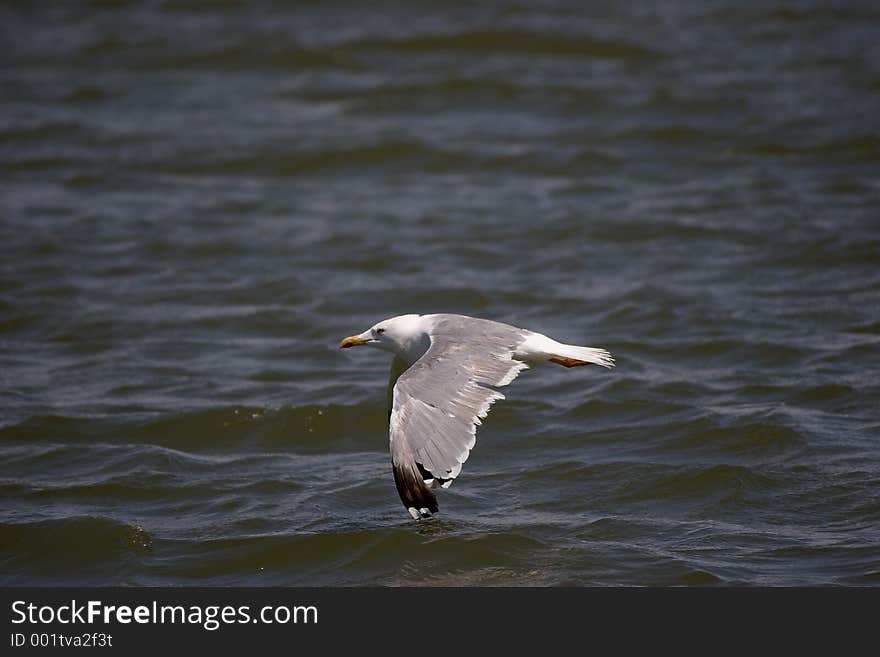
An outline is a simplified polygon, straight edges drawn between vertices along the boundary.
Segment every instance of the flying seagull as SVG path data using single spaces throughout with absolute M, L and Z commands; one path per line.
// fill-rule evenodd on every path
M 394 478 L 400 497 L 413 519 L 419 520 L 439 510 L 434 490 L 438 485 L 446 489 L 459 474 L 475 443 L 476 428 L 488 412 L 491 404 L 505 396 L 496 389 L 510 383 L 522 370 L 549 362 L 568 367 L 598 365 L 611 369 L 614 365 L 614 358 L 604 349 L 563 344 L 541 334 L 502 323 L 455 314 L 408 314 L 383 320 L 361 334 L 348 337 L 341 341 L 340 347 L 372 346 L 394 353 L 388 388 L 390 446 Z

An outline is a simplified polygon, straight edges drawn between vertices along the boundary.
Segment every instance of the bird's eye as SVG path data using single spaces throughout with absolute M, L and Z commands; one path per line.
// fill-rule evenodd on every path
M 377 328 L 376 331 L 376 333 L 381 335 L 382 334 L 386 331 L 385 330 L 384 328 Z

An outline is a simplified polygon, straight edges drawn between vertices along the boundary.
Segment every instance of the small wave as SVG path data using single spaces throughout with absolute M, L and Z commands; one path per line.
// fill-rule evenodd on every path
M 22 172 L 52 170 L 69 170 L 75 168 L 81 165 L 75 159 L 68 157 L 46 155 L 48 156 L 23 156 L 13 160 L 8 160 L 0 164 L 0 170 L 12 172 Z
M 696 310 L 673 310 L 649 307 L 641 310 L 629 304 L 634 316 L 626 320 L 631 321 L 637 317 L 651 320 L 658 325 L 642 342 L 617 342 L 615 348 L 622 353 L 637 354 L 641 353 L 673 360 L 679 363 L 696 361 L 702 371 L 711 365 L 733 366 L 746 362 L 753 368 L 766 367 L 773 368 L 800 366 L 811 353 L 809 349 L 790 343 L 774 342 L 753 338 L 704 338 L 694 337 L 686 339 L 669 338 L 663 324 L 669 325 L 686 320 L 688 314 L 696 314 Z
M 676 577 L 669 582 L 669 586 L 705 586 L 723 583 L 724 579 L 708 571 L 699 570 L 691 570 Z
M 674 435 L 663 440 L 660 449 L 667 451 L 671 449 L 688 451 L 693 454 L 712 454 L 719 457 L 732 455 L 754 457 L 766 457 L 771 455 L 786 454 L 803 448 L 807 443 L 806 437 L 794 429 L 783 424 L 768 422 L 737 422 L 728 426 L 719 426 L 715 420 L 707 418 L 696 418 L 675 427 Z
M 192 580 L 215 578 L 232 583 L 244 577 L 250 579 L 261 575 L 271 579 L 277 585 L 280 577 L 287 584 L 300 584 L 318 579 L 335 584 L 345 584 L 344 567 L 358 559 L 361 554 L 378 545 L 384 545 L 386 554 L 394 555 L 414 549 L 419 542 L 419 537 L 412 532 L 391 531 L 381 528 L 365 530 L 324 531 L 320 533 L 286 534 L 266 534 L 199 541 L 199 550 L 194 552 L 189 541 L 169 541 L 169 551 L 176 556 L 162 567 L 172 570 L 174 577 Z M 291 573 L 291 564 L 296 564 L 295 574 Z
M 49 139 L 68 138 L 79 135 L 84 135 L 85 131 L 80 123 L 71 121 L 46 121 L 35 125 L 27 126 L 18 125 L 0 129 L 0 143 L 12 142 L 13 143 L 31 141 L 37 141 Z
M 411 102 L 415 99 L 423 99 L 427 97 L 447 99 L 451 101 L 477 97 L 492 98 L 509 101 L 520 93 L 519 89 L 515 84 L 501 80 L 488 79 L 448 78 L 441 81 L 381 84 L 364 88 L 345 88 L 308 91 L 296 94 L 295 99 L 305 98 L 314 102 L 358 102 L 369 106 L 381 100 L 387 103 L 392 100 L 395 105 Z
M 151 553 L 153 549 L 153 538 L 150 532 L 141 526 L 106 517 L 86 516 L 75 516 L 62 519 L 44 520 L 29 522 L 0 522 L 0 541 L 8 555 L 5 560 L 6 583 L 14 583 L 20 578 L 24 581 L 33 582 L 33 577 L 42 575 L 49 571 L 61 572 L 66 579 L 75 579 L 80 568 L 87 570 L 91 566 L 106 566 L 107 562 L 118 561 Z
M 632 140 L 639 143 L 650 142 L 672 145 L 690 146 L 696 144 L 709 144 L 718 143 L 725 139 L 726 135 L 716 133 L 686 125 L 669 125 L 660 127 L 651 127 L 631 129 L 613 136 L 613 141 L 621 141 Z
M 880 320 L 875 321 L 870 321 L 856 325 L 849 329 L 851 332 L 880 336 Z
M 529 477 L 544 477 L 567 482 L 590 482 L 594 494 L 600 494 L 608 503 L 639 502 L 658 500 L 665 501 L 691 499 L 696 504 L 702 505 L 733 497 L 748 492 L 757 493 L 778 488 L 781 482 L 777 477 L 747 466 L 726 464 L 704 464 L 670 465 L 631 461 L 614 461 L 589 464 L 577 461 L 555 463 L 535 468 L 530 472 Z
M 138 417 L 116 417 L 90 418 L 47 415 L 35 416 L 16 424 L 0 427 L 0 443 L 30 442 L 55 443 L 104 442 L 111 444 L 125 444 L 140 443 L 182 450 L 218 449 L 232 447 L 247 447 L 265 450 L 282 450 L 303 453 L 324 453 L 336 451 L 363 451 L 364 446 L 356 439 L 368 431 L 384 437 L 385 421 L 381 407 L 371 402 L 352 405 L 310 405 L 269 409 L 259 407 L 231 406 L 184 412 L 143 414 Z
M 836 404 L 847 401 L 857 394 L 855 389 L 849 385 L 835 384 L 823 384 L 806 387 L 796 390 L 790 397 L 791 403 L 800 405 L 815 406 L 823 407 L 831 403 Z
M 766 157 L 818 157 L 847 156 L 854 159 L 863 159 L 869 161 L 875 161 L 880 150 L 880 136 L 873 134 L 864 134 L 857 136 L 820 142 L 810 145 L 794 145 L 778 142 L 764 142 L 752 145 L 746 152 L 754 155 Z
M 442 152 L 416 140 L 399 139 L 345 148 L 327 148 L 313 152 L 281 153 L 270 150 L 228 159 L 204 158 L 197 154 L 189 156 L 181 153 L 174 163 L 165 162 L 157 163 L 162 170 L 185 175 L 198 175 L 213 174 L 217 175 L 254 174 L 283 177 L 290 177 L 330 170 L 386 166 L 397 163 L 429 163 L 433 166 L 453 160 L 456 165 L 468 160 L 466 156 Z
M 546 586 L 555 584 L 553 576 L 543 568 L 521 568 L 490 566 L 471 569 L 462 569 L 443 572 L 426 572 L 414 565 L 404 570 L 402 574 L 391 579 L 388 585 L 395 586 L 463 587 L 501 587 Z
M 67 103 L 94 103 L 106 100 L 112 97 L 112 94 L 106 90 L 96 86 L 86 85 L 76 87 L 64 96 L 63 101 Z
M 181 52 L 179 49 L 171 49 L 172 55 L 167 55 L 158 44 L 152 44 L 143 56 L 133 62 L 134 67 L 147 70 L 216 69 L 236 71 L 262 69 L 300 72 L 304 70 L 334 68 L 356 70 L 361 66 L 344 49 L 317 49 L 304 47 L 290 42 L 279 42 L 273 39 L 263 40 L 249 39 L 241 43 Z
M 587 420 L 595 420 L 603 418 L 613 418 L 619 420 L 657 419 L 672 416 L 689 414 L 694 412 L 692 407 L 682 403 L 645 399 L 631 399 L 623 398 L 618 401 L 614 401 L 606 394 L 601 397 L 592 398 L 566 411 L 565 416 L 572 419 Z
M 628 58 L 655 59 L 662 56 L 657 51 L 619 39 L 602 39 L 588 36 L 568 37 L 557 34 L 545 35 L 540 33 L 514 30 L 474 30 L 457 33 L 381 39 L 371 38 L 349 43 L 345 47 L 352 50 L 384 50 L 392 52 L 417 53 L 429 52 L 496 53 L 520 54 L 531 56 L 573 57 L 605 59 L 624 59 Z
M 690 466 L 676 467 L 664 473 L 657 473 L 647 480 L 631 483 L 623 494 L 623 498 L 647 499 L 659 497 L 664 498 L 693 498 L 705 502 L 707 496 L 719 496 L 723 499 L 731 499 L 745 492 L 757 493 L 761 491 L 778 488 L 780 481 L 751 467 L 734 465 L 718 464 L 706 466 Z

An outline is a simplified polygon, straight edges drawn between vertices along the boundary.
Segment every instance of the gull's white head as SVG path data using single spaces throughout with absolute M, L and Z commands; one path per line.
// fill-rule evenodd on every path
M 366 331 L 358 335 L 349 336 L 341 341 L 340 348 L 347 348 L 357 346 L 373 346 L 400 355 L 404 355 L 420 348 L 423 353 L 427 346 L 425 342 L 427 335 L 422 325 L 421 316 L 417 314 L 410 314 L 393 317 L 379 322 Z

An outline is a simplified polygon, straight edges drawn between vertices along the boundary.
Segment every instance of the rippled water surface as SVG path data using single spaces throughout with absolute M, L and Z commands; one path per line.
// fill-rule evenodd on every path
M 879 584 L 880 567 L 880 12 L 875 4 L 803 2 L 455 3 L 415 8 L 408 3 L 114 2 L 3 3 L 0 13 L 0 544 L 0 581 L 5 584 L 528 585 Z M 440 496 L 441 515 L 416 525 L 399 503 L 390 472 L 384 406 L 388 361 L 381 352 L 337 349 L 339 339 L 398 313 L 446 311 L 498 319 L 575 343 L 607 347 L 619 360 L 616 370 L 550 368 L 523 373 L 488 417 L 459 480 Z

